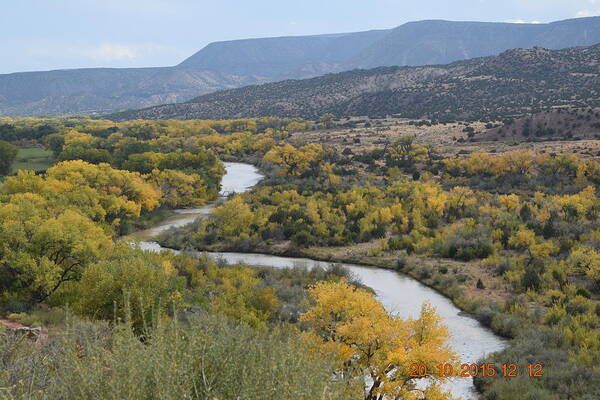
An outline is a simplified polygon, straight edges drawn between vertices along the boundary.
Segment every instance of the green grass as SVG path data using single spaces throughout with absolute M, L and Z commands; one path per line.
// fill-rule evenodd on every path
M 42 171 L 52 166 L 54 162 L 51 152 L 40 148 L 28 148 L 24 149 L 20 149 L 11 171 L 14 173 L 19 170 L 27 170 Z

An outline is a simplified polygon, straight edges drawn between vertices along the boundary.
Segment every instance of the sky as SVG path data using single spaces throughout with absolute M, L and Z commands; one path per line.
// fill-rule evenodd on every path
M 436 19 L 524 23 L 543 23 L 572 18 L 600 15 L 600 0 L 318 0 L 58 0 L 0 0 L 0 73 L 71 68 L 98 67 L 135 67 L 176 65 L 211 42 L 247 38 L 361 31 L 365 30 L 392 28 L 407 22 L 428 19 Z

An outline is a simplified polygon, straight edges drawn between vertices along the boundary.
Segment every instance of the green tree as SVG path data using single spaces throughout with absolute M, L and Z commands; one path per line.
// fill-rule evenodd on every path
M 116 317 L 125 320 L 128 316 L 135 328 L 141 329 L 145 323 L 151 323 L 152 315 L 172 309 L 181 305 L 181 293 L 185 285 L 185 281 L 177 276 L 176 271 L 172 264 L 166 257 L 130 248 L 126 243 L 116 246 L 110 257 L 89 266 L 82 274 L 81 279 L 75 290 L 74 309 L 80 315 L 98 319 L 112 320 Z
M 7 142 L 0 141 L 0 175 L 7 175 L 11 172 L 11 168 L 14 161 L 17 155 L 18 151 L 17 147 Z

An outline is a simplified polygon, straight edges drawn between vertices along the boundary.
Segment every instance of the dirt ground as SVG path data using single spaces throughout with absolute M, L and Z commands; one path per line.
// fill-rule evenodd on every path
M 16 330 L 20 330 L 39 329 L 26 326 L 18 322 L 3 318 L 0 318 L 0 326 L 10 329 Z M 48 338 L 48 333 L 45 329 L 40 329 L 38 334 L 35 335 L 35 342 L 39 344 L 47 342 Z
M 448 124 L 442 124 L 418 126 L 419 121 L 403 119 L 368 120 L 367 118 L 354 118 L 340 121 L 341 125 L 349 122 L 356 123 L 357 127 L 337 127 L 333 129 L 325 130 L 294 132 L 289 139 L 293 144 L 319 143 L 328 145 L 341 152 L 346 149 L 358 154 L 376 149 L 383 149 L 386 144 L 404 136 L 413 136 L 416 143 L 434 145 L 443 156 L 462 155 L 476 152 L 501 153 L 518 149 L 529 150 L 540 153 L 574 154 L 586 159 L 593 159 L 600 160 L 600 140 L 587 140 L 528 142 L 496 141 L 481 142 L 469 140 L 468 135 L 464 130 L 468 127 L 473 128 L 476 137 L 478 133 L 486 131 L 486 124 L 482 122 L 467 123 L 459 122 Z M 491 123 L 497 126 L 499 122 Z

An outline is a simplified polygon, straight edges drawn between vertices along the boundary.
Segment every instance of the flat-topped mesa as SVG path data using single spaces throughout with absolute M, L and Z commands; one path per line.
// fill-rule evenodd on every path
M 476 22 L 459 22 L 434 20 L 406 23 L 396 28 L 351 33 L 236 40 L 212 43 L 176 66 L 160 68 L 96 68 L 9 74 L 0 75 L 0 115 L 58 115 L 78 113 L 104 113 L 186 101 L 201 95 L 244 86 L 288 79 L 302 79 L 337 72 L 388 66 L 415 66 L 442 64 L 479 57 L 492 56 L 512 48 L 530 48 L 537 46 L 553 49 L 600 44 L 600 16 L 562 21 L 548 24 L 523 24 Z

